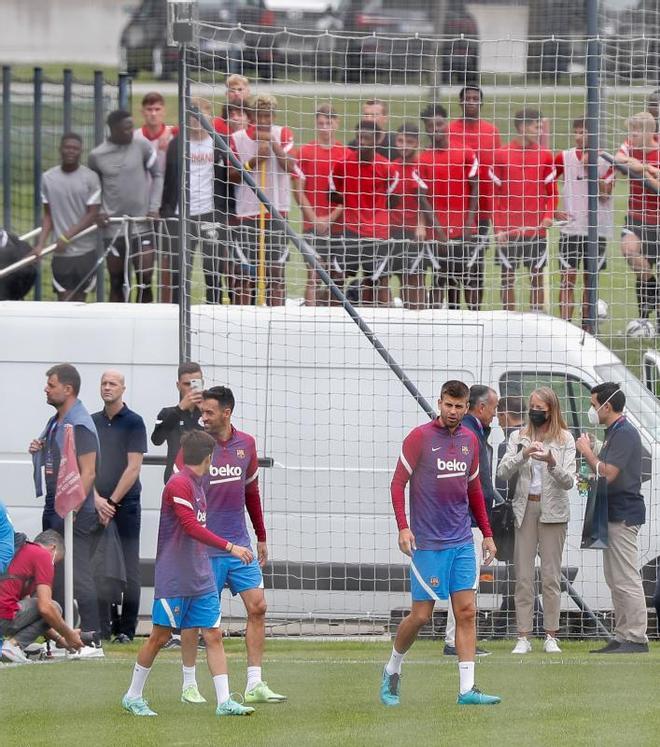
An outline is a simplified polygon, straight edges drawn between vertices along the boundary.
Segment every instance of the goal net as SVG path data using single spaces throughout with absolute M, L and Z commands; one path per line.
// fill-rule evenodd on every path
M 275 633 L 381 633 L 397 621 L 409 602 L 409 560 L 399 551 L 389 485 L 406 434 L 430 418 L 287 235 L 274 215 L 279 212 L 417 389 L 435 409 L 442 383 L 450 379 L 492 387 L 501 403 L 490 432 L 492 481 L 500 494 L 507 486 L 495 476 L 506 438 L 526 416 L 531 393 L 543 386 L 555 391 L 571 440 L 586 432 L 600 445 L 604 430 L 589 425 L 590 388 L 601 382 L 617 381 L 626 395 L 627 418 L 641 431 L 646 522 L 639 533 L 639 566 L 649 595 L 655 585 L 659 530 L 658 383 L 656 259 L 660 210 L 657 194 L 658 16 L 616 2 L 600 3 L 598 39 L 590 39 L 581 5 L 567 2 L 447 3 L 372 1 L 352 14 L 350 1 L 331 12 L 269 10 L 269 17 L 218 23 L 200 2 L 182 58 L 184 188 L 181 198 L 188 282 L 183 288 L 185 357 L 201 363 L 206 385 L 228 384 L 236 395 L 235 426 L 255 436 L 262 465 L 260 476 L 270 555 L 265 573 L 270 623 Z M 568 526 L 561 556 L 560 636 L 592 635 L 613 624 L 600 551 L 581 549 L 586 500 L 583 482 L 576 480 L 544 517 Z M 515 629 L 513 564 L 500 561 L 481 569 L 478 600 L 480 636 L 511 634 Z M 542 625 L 543 595 L 538 557 L 533 583 L 534 627 Z M 595 151 L 596 145 L 607 154 L 637 158 L 621 173 Z M 583 459 L 565 450 L 569 474 L 584 474 Z M 440 603 L 433 621 L 436 634 L 444 631 L 446 604 Z M 242 604 L 229 602 L 227 617 L 243 617 Z M 267 195 L 265 205 L 247 183 L 250 179 Z M 227 142 L 239 164 L 228 167 Z M 652 165 L 639 181 L 639 161 Z

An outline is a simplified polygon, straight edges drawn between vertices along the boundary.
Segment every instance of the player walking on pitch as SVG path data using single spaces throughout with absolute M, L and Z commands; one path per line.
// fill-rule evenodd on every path
M 232 553 L 216 545 L 209 549 L 210 561 L 215 577 L 218 596 L 227 585 L 233 595 L 240 595 L 247 611 L 246 642 L 248 664 L 245 697 L 247 703 L 278 703 L 287 700 L 286 696 L 274 693 L 262 679 L 261 667 L 265 641 L 265 623 L 266 605 L 262 572 L 268 557 L 265 528 L 258 485 L 258 461 L 254 437 L 238 430 L 230 423 L 236 400 L 229 387 L 217 386 L 203 392 L 201 406 L 202 420 L 206 433 L 211 435 L 216 442 L 212 457 L 206 471 L 205 486 L 208 503 L 208 526 L 212 532 L 220 533 L 232 542 L 249 548 L 250 540 L 245 519 L 246 510 L 250 517 L 257 539 L 257 558 L 244 563 Z M 191 649 L 188 640 L 182 638 L 182 658 L 185 667 L 195 666 L 196 646 Z M 177 467 L 181 464 L 181 453 L 177 459 Z M 194 668 L 191 674 L 191 684 L 194 680 Z
M 157 716 L 143 697 L 143 689 L 158 651 L 169 641 L 172 629 L 201 628 L 206 646 L 207 660 L 216 691 L 218 716 L 250 716 L 255 710 L 236 702 L 230 698 L 226 659 L 219 626 L 221 617 L 219 600 L 207 551 L 207 546 L 228 552 L 241 563 L 248 564 L 254 559 L 251 550 L 218 536 L 206 529 L 206 499 L 202 484 L 203 476 L 207 474 L 215 444 L 211 437 L 200 431 L 192 431 L 182 436 L 183 469 L 170 478 L 163 491 L 155 568 L 154 600 L 152 613 L 153 625 L 152 633 L 138 654 L 130 686 L 122 701 L 123 708 L 136 716 Z
M 443 385 L 439 402 L 440 416 L 433 421 L 413 429 L 405 439 L 391 484 L 392 501 L 399 531 L 398 543 L 402 552 L 411 557 L 410 576 L 412 599 L 411 612 L 399 625 L 390 659 L 384 670 L 380 690 L 380 701 L 387 706 L 399 706 L 401 669 L 404 657 L 414 642 L 421 628 L 430 621 L 436 600 L 450 598 L 456 621 L 456 646 L 459 670 L 459 692 L 457 703 L 463 705 L 488 705 L 500 703 L 500 697 L 482 693 L 475 686 L 476 630 L 475 585 L 477 570 L 471 528 L 470 511 L 484 536 L 483 547 L 485 564 L 491 564 L 496 553 L 479 478 L 479 450 L 477 438 L 460 423 L 468 407 L 469 389 L 463 382 L 452 380 Z M 410 526 L 407 521 L 405 507 L 405 487 L 409 480 Z

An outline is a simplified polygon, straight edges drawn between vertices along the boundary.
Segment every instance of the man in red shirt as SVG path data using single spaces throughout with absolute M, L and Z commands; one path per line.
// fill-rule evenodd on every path
M 54 565 L 64 557 L 64 545 L 61 535 L 54 530 L 46 530 L 38 535 L 33 542 L 26 542 L 16 553 L 9 565 L 6 573 L 0 576 L 0 637 L 5 638 L 2 648 L 2 657 L 17 664 L 29 661 L 22 650 L 40 636 L 45 636 L 54 641 L 58 647 L 77 650 L 83 647 L 79 631 L 69 627 L 63 619 L 60 605 L 52 599 L 52 587 L 54 575 Z
M 157 155 L 160 168 L 164 173 L 167 149 L 172 138 L 178 131 L 178 127 L 165 124 L 166 110 L 164 97 L 158 92 L 149 92 L 143 98 L 141 104 L 141 112 L 143 120 L 143 125 L 134 131 L 134 138 L 145 140 L 151 144 Z
M 477 220 L 476 258 L 469 268 L 465 291 L 468 308 L 479 309 L 483 300 L 484 284 L 484 257 L 488 242 L 488 234 L 492 216 L 492 183 L 489 178 L 488 171 L 493 162 L 495 151 L 502 146 L 499 129 L 492 123 L 481 118 L 481 108 L 483 101 L 483 92 L 477 84 L 464 86 L 459 93 L 459 100 L 462 111 L 462 117 L 450 121 L 447 130 L 450 148 L 471 149 L 475 153 L 479 163 L 479 198 Z
M 431 254 L 431 263 L 436 271 L 435 284 L 440 290 L 440 303 L 446 289 L 449 309 L 459 309 L 461 288 L 465 288 L 465 298 L 469 308 L 478 309 L 477 283 L 474 269 L 478 264 L 480 249 L 476 243 L 476 218 L 478 199 L 478 160 L 473 150 L 454 147 L 450 147 L 447 131 L 447 110 L 439 104 L 431 104 L 420 115 L 432 147 L 419 155 L 418 174 L 426 190 L 426 196 L 432 209 L 426 213 L 428 223 L 433 229 L 433 237 L 436 249 Z
M 392 257 L 392 271 L 399 276 L 401 284 L 401 295 L 404 307 L 412 309 L 421 309 L 426 307 L 426 289 L 424 285 L 425 271 L 428 259 L 424 243 L 427 236 L 427 229 L 424 210 L 430 209 L 424 195 L 426 188 L 418 174 L 418 158 L 420 143 L 420 133 L 417 125 L 407 122 L 398 128 L 395 139 L 396 151 L 400 156 L 393 162 L 399 167 L 400 179 L 396 193 L 398 199 L 391 213 Z
M 621 252 L 636 276 L 636 292 L 640 319 L 647 320 L 653 311 L 657 311 L 658 295 L 657 281 L 654 269 L 660 257 L 660 196 L 645 189 L 643 182 L 639 179 L 630 179 L 628 212 L 622 233 Z M 639 162 L 644 166 L 641 176 L 647 176 L 650 168 L 654 170 L 660 168 L 660 151 L 656 136 L 656 120 L 650 112 L 641 112 L 631 117 L 628 122 L 628 155 L 617 154 L 617 161 L 622 163 Z
M 303 220 L 303 230 L 320 260 L 329 268 L 331 233 L 331 227 L 342 211 L 341 205 L 331 205 L 328 187 L 328 179 L 335 163 L 345 158 L 348 153 L 348 148 L 337 140 L 336 135 L 340 122 L 338 115 L 331 104 L 323 104 L 318 107 L 315 118 L 316 130 L 316 139 L 300 147 L 296 154 L 299 172 L 293 183 L 293 195 L 301 209 Z M 308 267 L 305 294 L 305 304 L 312 307 L 320 300 L 327 304 L 329 294 L 320 288 L 316 273 Z
M 504 310 L 516 309 L 514 286 L 516 269 L 521 264 L 528 268 L 530 276 L 530 303 L 532 310 L 542 310 L 544 304 L 543 271 L 547 261 L 547 228 L 551 226 L 557 205 L 556 176 L 553 153 L 538 146 L 542 128 L 542 116 L 539 110 L 527 108 L 517 112 L 514 117 L 514 126 L 518 136 L 496 152 L 489 174 L 494 186 L 494 222 L 497 247 L 496 256 L 501 268 L 501 293 Z
M 362 269 L 363 274 L 361 303 L 368 305 L 389 305 L 390 299 L 387 278 L 390 271 L 389 243 L 390 233 L 390 201 L 399 183 L 399 172 L 396 166 L 377 153 L 377 145 L 382 136 L 382 129 L 373 121 L 361 121 L 356 129 L 357 148 L 348 152 L 345 158 L 334 166 L 329 179 L 332 203 L 342 207 L 333 225 L 343 235 L 342 250 L 333 253 L 332 266 L 336 277 L 355 276 Z

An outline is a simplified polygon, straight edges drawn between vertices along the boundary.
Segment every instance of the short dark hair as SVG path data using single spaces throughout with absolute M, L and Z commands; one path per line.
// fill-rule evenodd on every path
M 117 109 L 109 113 L 106 122 L 107 126 L 112 129 L 118 125 L 122 121 L 128 118 L 132 118 L 132 115 L 129 111 L 121 109 Z
M 449 380 L 442 385 L 440 397 L 441 399 L 446 395 L 458 399 L 463 399 L 468 400 L 470 392 L 466 384 L 458 380 Z
M 183 434 L 180 441 L 181 445 L 184 464 L 192 466 L 196 466 L 200 464 L 212 453 L 215 446 L 215 441 L 212 436 L 205 432 L 200 430 L 192 430 Z
M 375 134 L 381 134 L 383 131 L 381 127 L 375 122 L 370 120 L 360 120 L 357 125 L 355 129 L 356 133 L 365 132 L 371 132 Z
M 317 107 L 315 112 L 315 116 L 321 115 L 332 118 L 337 118 L 338 114 L 331 103 L 326 102 L 321 104 Z
M 542 119 L 542 114 L 540 110 L 533 108 L 526 107 L 518 111 L 514 116 L 513 123 L 517 131 L 519 131 L 523 125 L 534 121 L 538 121 Z
M 65 141 L 70 140 L 75 140 L 81 144 L 83 144 L 83 140 L 81 135 L 75 132 L 67 132 L 62 135 L 60 142 L 61 146 Z
M 446 119 L 448 115 L 446 108 L 442 105 L 437 103 L 430 103 L 420 112 L 420 119 L 423 121 L 431 119 L 437 116 L 440 116 Z
M 203 391 L 202 396 L 203 400 L 211 399 L 216 400 L 221 408 L 228 408 L 233 412 L 235 405 L 235 399 L 233 393 L 229 387 L 221 386 L 215 386 Z
M 580 129 L 586 130 L 586 119 L 582 117 L 581 117 L 574 119 L 572 123 L 572 128 L 573 130 Z
M 466 91 L 476 91 L 479 93 L 480 101 L 483 101 L 483 91 L 479 85 L 475 83 L 471 84 L 467 84 L 459 90 L 459 102 L 463 103 Z
M 522 419 L 526 405 L 523 397 L 510 395 L 501 398 L 498 402 L 498 408 L 501 412 L 505 412 Z
M 151 105 L 158 104 L 165 105 L 165 101 L 163 96 L 160 92 L 152 91 L 145 94 L 140 105 L 144 107 Z
M 236 111 L 242 113 L 243 113 L 244 109 L 243 105 L 231 104 L 224 104 L 222 111 L 222 119 L 228 120 L 232 112 Z
M 80 391 L 81 383 L 81 378 L 79 373 L 75 367 L 68 363 L 64 363 L 60 364 L 57 364 L 48 369 L 46 373 L 46 377 L 57 376 L 58 380 L 61 384 L 68 385 L 72 387 L 74 394 L 77 397 Z
M 402 124 L 397 128 L 396 133 L 411 137 L 419 138 L 420 134 L 420 130 L 417 124 L 407 121 Z
M 496 394 L 492 388 L 486 385 L 480 384 L 475 384 L 470 387 L 469 392 L 469 409 L 471 409 L 481 402 L 485 402 L 489 397 L 490 394 Z
M 184 374 L 202 373 L 201 369 L 200 364 L 190 361 L 192 362 L 186 362 L 179 364 L 177 371 L 177 378 L 180 379 Z
M 54 546 L 56 547 L 56 551 L 59 555 L 63 555 L 65 551 L 64 541 L 62 535 L 52 528 L 41 532 L 34 538 L 33 542 L 44 547 Z
M 626 400 L 625 395 L 621 389 L 620 384 L 613 382 L 605 382 L 594 386 L 591 390 L 591 394 L 595 395 L 598 402 L 601 406 L 608 402 L 611 406 L 614 412 L 622 412 L 625 406 Z
M 362 109 L 365 106 L 372 106 L 376 105 L 381 107 L 383 111 L 383 114 L 388 115 L 389 109 L 387 102 L 381 99 L 376 98 L 367 99 L 363 104 Z

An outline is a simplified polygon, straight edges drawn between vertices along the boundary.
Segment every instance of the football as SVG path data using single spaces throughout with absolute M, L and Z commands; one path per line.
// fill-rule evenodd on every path
M 625 333 L 627 336 L 637 338 L 651 338 L 655 336 L 656 332 L 653 322 L 647 319 L 641 319 L 637 320 L 633 320 L 629 322 L 626 328 Z
M 599 320 L 604 320 L 608 318 L 609 308 L 607 302 L 602 299 L 598 299 L 597 304 L 597 316 Z

